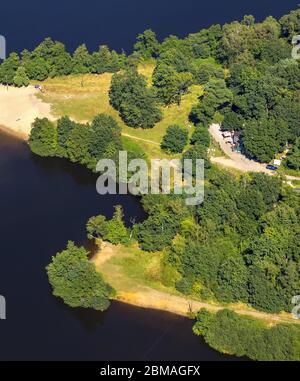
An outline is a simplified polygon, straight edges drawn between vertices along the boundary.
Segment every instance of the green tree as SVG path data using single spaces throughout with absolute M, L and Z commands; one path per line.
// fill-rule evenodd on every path
M 115 51 L 110 51 L 108 47 L 105 45 L 103 45 L 99 47 L 99 51 L 93 53 L 91 58 L 92 72 L 100 74 L 106 72 L 117 72 L 120 68 L 124 66 L 124 56 L 122 55 L 119 56 Z
M 252 179 L 251 183 L 254 188 L 259 191 L 260 191 L 263 197 L 264 201 L 267 206 L 272 208 L 275 203 L 279 201 L 281 195 L 281 191 L 282 185 L 281 180 L 277 178 L 266 175 L 268 174 L 259 173 L 255 173 L 252 175 Z
M 62 116 L 57 122 L 57 138 L 58 148 L 57 146 L 58 151 L 58 155 L 63 157 L 67 156 L 67 142 L 72 132 L 76 125 L 76 123 L 70 120 L 71 119 L 67 116 Z
M 215 292 L 218 299 L 225 302 L 242 301 L 247 302 L 248 296 L 247 290 L 248 274 L 247 268 L 242 258 L 241 256 L 234 257 L 226 259 L 220 266 L 217 277 L 218 285 Z
M 265 203 L 263 194 L 255 187 L 247 187 L 246 189 L 242 189 L 239 193 L 237 200 L 237 205 L 240 210 L 244 211 L 247 216 L 254 219 L 258 219 L 266 212 L 267 208 Z
M 96 165 L 99 159 L 103 158 L 109 145 L 112 145 L 117 152 L 122 147 L 121 140 L 121 129 L 115 120 L 111 116 L 104 114 L 100 114 L 95 117 L 92 122 L 90 130 L 89 148 L 88 149 L 90 157 L 94 159 Z
M 198 125 L 195 129 L 192 135 L 191 140 L 191 144 L 200 144 L 208 148 L 210 145 L 211 140 L 209 131 L 208 130 L 206 127 Z
M 102 239 L 110 242 L 115 245 L 120 244 L 125 244 L 129 242 L 129 236 L 128 231 L 124 223 L 124 219 L 123 210 L 121 205 L 116 205 L 114 213 L 112 219 L 108 220 L 102 215 L 95 216 L 90 218 L 87 223 L 86 230 L 87 228 L 87 234 L 89 239 Z
M 277 291 L 272 283 L 267 279 L 265 271 L 257 267 L 253 267 L 250 269 L 249 282 L 249 301 L 254 308 L 264 311 L 272 313 L 278 313 L 283 310 L 284 310 L 285 304 L 280 295 Z
M 154 33 L 151 29 L 149 29 L 138 35 L 137 37 L 137 41 L 134 46 L 134 50 L 140 54 L 144 59 L 148 59 L 152 57 L 155 58 L 158 56 L 159 52 L 159 45 L 155 32 Z
M 290 151 L 289 151 L 287 156 L 285 160 L 285 165 L 289 168 L 296 170 L 300 170 L 300 138 L 296 139 L 295 143 Z
M 20 60 L 18 54 L 14 53 L 11 53 L 8 57 L 8 58 L 4 60 L 0 67 L 0 82 L 6 85 L 12 85 L 14 82 L 14 78 L 17 70 L 20 65 Z
M 49 72 L 50 77 L 62 76 L 71 74 L 72 72 L 73 66 L 72 61 L 72 57 L 69 53 L 65 51 L 65 47 L 62 43 L 58 42 L 56 42 L 53 46 L 52 51 L 52 55 L 48 62 L 49 62 L 50 67 Z
M 66 52 L 64 44 L 60 42 L 56 41 L 54 42 L 51 38 L 47 37 L 38 45 L 30 55 L 26 54 L 22 58 L 26 67 L 28 66 L 35 71 L 35 76 L 38 70 L 40 71 L 39 76 L 41 76 L 45 73 L 52 77 L 71 74 L 72 68 L 72 58 L 70 54 Z
M 282 84 L 292 90 L 300 90 L 300 66 L 298 61 L 291 58 L 282 60 L 275 65 L 269 67 L 269 74 L 276 78 L 278 77 L 285 81 Z M 286 94 L 284 100 L 287 100 L 287 96 Z M 293 101 L 293 99 L 289 99 L 289 102 Z
M 90 127 L 89 125 L 76 123 L 76 126 L 72 130 L 68 139 L 66 143 L 67 151 L 68 158 L 73 162 L 79 162 L 83 164 L 88 165 L 91 161 L 89 154 L 89 146 L 91 134 Z
M 106 310 L 109 306 L 109 299 L 114 295 L 114 291 L 111 286 L 104 281 L 100 273 L 97 272 L 94 264 L 88 260 L 88 252 L 83 248 L 76 247 L 73 242 L 69 242 L 66 249 L 52 258 L 52 262 L 47 267 L 47 271 L 50 283 L 53 289 L 53 294 L 58 297 L 62 298 L 65 303 L 72 307 L 78 307 L 91 308 L 102 311 Z
M 225 131 L 239 131 L 243 129 L 245 122 L 241 115 L 236 112 L 229 110 L 230 111 L 226 111 L 221 127 L 222 130 Z
M 157 95 L 162 102 L 166 105 L 174 103 L 180 104 L 181 99 L 182 95 L 188 91 L 188 87 L 192 84 L 192 73 L 179 73 L 171 66 L 164 64 L 159 64 L 156 68 L 153 74 L 153 85 L 156 90 Z
M 295 138 L 300 137 L 300 103 L 296 92 L 294 95 L 286 96 L 278 101 L 275 107 L 274 106 L 272 117 L 278 120 L 284 120 L 287 124 L 289 129 L 289 133 L 288 137 L 290 141 L 293 141 Z
M 117 244 L 125 244 L 129 242 L 129 237 L 127 229 L 124 223 L 124 219 L 123 210 L 121 205 L 116 205 L 115 207 L 115 211 L 111 220 L 108 221 L 106 225 L 106 235 L 102 237 L 108 241 L 116 245 Z
M 162 65 L 169 67 L 173 69 L 178 73 L 186 73 L 190 71 L 192 66 L 192 57 L 191 53 L 187 47 L 185 43 L 180 44 L 176 48 L 174 47 L 162 52 L 160 55 L 158 62 L 158 67 Z
M 300 33 L 300 8 L 296 8 L 298 9 L 292 11 L 288 14 L 283 16 L 279 21 L 281 26 L 282 35 L 290 40 L 294 36 Z
M 200 32 L 189 35 L 187 40 L 192 48 L 193 53 L 196 58 L 201 58 L 216 57 L 222 35 L 222 27 L 218 24 L 216 24 L 207 29 L 202 29 Z
M 91 67 L 91 57 L 87 48 L 85 44 L 81 44 L 75 51 L 73 55 L 73 68 L 72 72 L 76 74 L 84 74 L 89 72 Z
M 207 96 L 201 99 L 197 104 L 193 106 L 189 116 L 189 118 L 193 123 L 197 124 L 201 124 L 208 128 L 211 123 L 212 123 L 216 109 L 215 99 L 212 98 L 208 96 Z
M 33 123 L 29 138 L 29 145 L 32 151 L 36 154 L 42 156 L 55 156 L 56 152 L 57 144 L 57 130 L 53 123 L 46 118 L 40 119 L 37 117 Z
M 289 134 L 287 124 L 284 120 L 263 119 L 258 121 L 254 120 L 247 122 L 244 130 L 243 131 L 243 144 L 247 152 L 252 156 L 259 161 L 264 162 L 268 162 L 272 160 L 277 153 L 282 151 L 288 139 Z
M 156 251 L 161 250 L 170 244 L 176 233 L 178 226 L 178 221 L 176 221 L 175 217 L 169 214 L 163 213 L 158 213 L 153 215 L 149 216 L 147 220 L 137 226 L 137 235 L 138 241 L 142 249 L 148 251 L 152 252 Z
M 91 239 L 97 239 L 105 237 L 108 233 L 107 228 L 107 222 L 106 217 L 102 215 L 97 215 L 99 216 L 94 216 L 90 218 L 89 219 L 86 226 L 87 234 L 88 238 Z
M 233 99 L 233 95 L 230 89 L 227 88 L 225 80 L 216 78 L 211 78 L 206 85 L 204 90 L 204 94 L 200 96 L 198 104 L 194 105 L 191 111 L 190 116 L 190 120 L 197 124 L 202 124 L 207 127 L 213 120 L 214 115 L 217 110 L 223 108 L 227 106 L 231 103 Z
M 24 67 L 22 66 L 20 66 L 17 70 L 15 75 L 13 79 L 14 85 L 18 87 L 27 86 L 29 85 L 29 79 L 26 73 L 26 71 Z
M 200 159 L 204 160 L 204 166 L 207 170 L 208 169 L 212 166 L 208 157 L 208 148 L 202 144 L 201 143 L 197 143 L 193 145 L 192 144 L 191 148 L 186 151 L 183 155 L 183 159 L 189 159 L 193 160 L 193 170 L 194 174 L 195 172 L 196 159 Z
M 172 125 L 167 128 L 167 129 L 166 133 L 163 138 L 161 144 L 161 148 L 169 152 L 176 153 L 181 153 L 186 145 L 188 140 L 188 134 L 187 130 L 186 130 L 181 127 L 177 125 Z
M 205 85 L 211 78 L 215 77 L 220 79 L 224 79 L 224 70 L 215 63 L 205 62 L 204 63 L 200 61 L 199 64 L 197 61 L 192 64 L 191 69 L 190 69 L 193 75 L 194 79 L 198 84 Z
M 110 102 L 115 109 L 119 111 L 121 117 L 125 123 L 134 128 L 151 128 L 162 118 L 162 114 L 159 108 L 153 91 L 147 87 L 147 83 L 145 79 L 142 75 L 138 74 L 136 70 L 130 69 L 123 73 L 114 75 L 112 79 L 111 87 L 109 92 Z
M 288 42 L 283 39 L 275 39 L 277 40 L 270 41 L 266 41 L 263 46 L 261 50 L 261 59 L 265 61 L 269 64 L 273 65 L 278 62 L 287 58 L 290 58 L 292 49 L 291 44 L 287 43 Z
M 40 57 L 36 57 L 36 58 L 31 59 L 27 62 L 24 63 L 25 68 L 29 78 L 32 79 L 42 81 L 49 77 L 49 73 L 47 63 L 45 59 Z

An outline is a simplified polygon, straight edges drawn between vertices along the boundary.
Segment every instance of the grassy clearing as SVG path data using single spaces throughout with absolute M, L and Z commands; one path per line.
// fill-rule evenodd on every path
M 113 253 L 111 257 L 98 266 L 95 262 L 97 268 L 100 270 L 104 277 L 116 290 L 124 292 L 135 292 L 144 288 L 145 287 L 149 287 L 158 290 L 165 291 L 171 293 L 177 293 L 175 289 L 164 287 L 161 282 L 161 259 L 163 255 L 163 252 L 149 253 L 143 251 L 138 248 L 137 244 L 133 244 L 129 246 L 113 246 Z
M 134 138 L 143 139 L 155 142 L 157 144 L 153 144 L 140 140 L 135 141 L 146 153 L 147 157 L 155 157 L 159 158 L 166 155 L 160 149 L 159 145 L 165 133 L 168 126 L 172 124 L 178 124 L 188 129 L 191 133 L 193 128 L 188 121 L 188 116 L 191 109 L 192 105 L 196 103 L 197 99 L 204 89 L 200 86 L 191 86 L 189 93 L 183 96 L 181 105 L 172 105 L 163 109 L 163 119 L 151 129 L 135 129 L 127 126 L 120 118 L 118 112 L 111 107 L 108 94 L 112 76 L 111 72 L 99 75 L 93 74 L 67 76 L 48 79 L 42 83 L 44 92 L 37 95 L 45 102 L 51 104 L 51 112 L 57 118 L 64 115 L 68 115 L 75 120 L 81 122 L 91 121 L 96 114 L 105 113 L 114 117 L 118 122 L 121 127 L 124 134 L 132 136 Z M 143 74 L 151 85 L 152 75 L 155 66 L 155 62 L 149 61 L 139 66 L 139 72 Z
M 185 127 L 191 132 L 193 128 L 191 123 L 189 123 L 188 118 L 190 111 L 192 107 L 197 101 L 197 99 L 204 89 L 200 86 L 195 85 L 191 87 L 189 93 L 184 95 L 182 98 L 182 101 L 180 105 L 173 105 L 163 108 L 163 116 L 162 120 L 155 125 L 153 129 L 134 129 L 125 125 L 123 127 L 123 131 L 129 134 L 137 137 L 146 139 L 151 140 L 159 144 L 166 131 L 167 127 L 173 124 L 177 124 L 183 127 Z

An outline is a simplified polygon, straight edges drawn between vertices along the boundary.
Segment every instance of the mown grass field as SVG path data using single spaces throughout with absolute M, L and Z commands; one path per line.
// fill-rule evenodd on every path
M 51 112 L 56 118 L 67 114 L 76 121 L 85 122 L 91 121 L 95 115 L 102 113 L 106 113 L 114 117 L 118 122 L 122 128 L 123 134 L 137 139 L 135 141 L 146 153 L 148 157 L 158 158 L 167 155 L 161 152 L 160 145 L 161 140 L 168 126 L 173 124 L 177 124 L 188 129 L 191 134 L 193 129 L 188 119 L 191 108 L 203 90 L 202 86 L 191 86 L 189 93 L 183 96 L 180 106 L 173 105 L 163 108 L 163 119 L 151 129 L 135 129 L 128 126 L 121 120 L 117 111 L 113 109 L 109 102 L 109 90 L 112 76 L 109 72 L 99 75 L 94 74 L 80 75 L 75 75 L 48 79 L 42 83 L 44 91 L 38 95 L 44 101 L 51 104 Z M 155 67 L 155 63 L 151 61 L 139 66 L 139 72 L 147 78 L 149 85 L 151 85 L 153 71 Z

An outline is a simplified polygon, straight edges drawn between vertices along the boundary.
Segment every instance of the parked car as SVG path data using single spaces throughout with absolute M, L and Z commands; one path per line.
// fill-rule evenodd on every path
M 273 171 L 277 171 L 278 169 L 278 167 L 273 165 L 268 165 L 267 164 L 266 169 Z

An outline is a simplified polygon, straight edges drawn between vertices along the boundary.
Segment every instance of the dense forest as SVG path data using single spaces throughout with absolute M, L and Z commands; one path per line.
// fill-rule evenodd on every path
M 249 317 L 239 315 L 229 310 L 221 310 L 214 315 L 205 310 L 201 310 L 198 314 L 193 330 L 195 334 L 203 336 L 206 342 L 215 349 L 228 354 L 235 354 L 239 356 L 246 356 L 254 360 L 271 361 L 295 361 L 299 360 L 300 352 L 300 340 L 299 342 L 300 329 L 298 325 L 286 324 L 280 324 L 270 327 L 264 323 Z
M 289 169 L 300 170 L 300 61 L 292 58 L 292 37 L 300 32 L 300 8 L 277 20 L 271 17 L 257 24 L 252 16 L 245 16 L 241 22 L 233 22 L 224 26 L 216 25 L 181 39 L 171 35 L 160 43 L 151 29 L 138 36 L 133 53 L 128 56 L 101 47 L 99 52 L 90 54 L 83 44 L 71 56 L 60 43 L 47 39 L 32 52 L 24 51 L 20 57 L 13 53 L 0 65 L 0 82 L 24 86 L 31 80 L 42 80 L 50 76 L 91 73 L 114 72 L 109 95 L 111 104 L 117 110 L 125 123 L 134 128 L 152 128 L 162 117 L 161 107 L 179 103 L 192 84 L 201 84 L 204 89 L 190 113 L 190 122 L 194 122 L 195 130 L 190 139 L 182 126 L 170 125 L 160 145 L 168 153 L 182 154 L 182 158 L 200 158 L 205 160 L 205 199 L 202 205 L 195 207 L 186 206 L 184 197 L 176 195 L 147 195 L 142 198 L 143 207 L 147 213 L 147 220 L 130 228 L 125 228 L 121 209 L 117 207 L 113 219 L 108 221 L 102 216 L 94 216 L 86 223 L 89 239 L 103 239 L 114 243 L 127 244 L 132 238 L 137 241 L 142 250 L 149 252 L 163 251 L 161 268 L 163 283 L 188 296 L 222 303 L 243 302 L 259 310 L 271 313 L 292 310 L 292 297 L 300 294 L 300 195 L 278 178 L 259 173 L 236 176 L 220 170 L 210 162 L 208 152 L 210 144 L 209 125 L 213 122 L 219 122 L 223 130 L 241 131 L 243 153 L 258 161 L 268 162 L 288 148 L 288 153 L 284 163 Z M 103 157 L 113 158 L 122 147 L 121 129 L 113 118 L 101 113 L 90 123 L 85 125 L 73 122 L 66 116 L 54 124 L 46 119 L 34 121 L 29 141 L 32 151 L 39 155 L 64 157 L 94 169 L 97 161 Z M 219 350 L 258 359 L 299 359 L 299 329 L 293 326 L 277 326 L 270 329 L 226 311 L 213 316 L 204 312 L 199 313 L 195 332 L 203 334 L 208 343 Z M 137 69 L 137 64 L 150 59 L 155 60 L 156 65 L 150 86 Z M 112 292 L 102 279 L 95 279 L 100 294 L 108 296 Z M 51 283 L 57 283 L 56 268 L 50 265 L 48 269 Z M 73 251 L 84 264 L 84 253 L 70 244 L 67 251 Z M 55 292 L 72 305 L 77 305 L 67 289 L 69 293 Z M 277 345 L 285 336 L 285 347 L 281 353 Z M 59 258 L 67 262 L 68 257 L 66 253 Z M 102 310 L 107 304 L 100 304 Z M 94 305 L 89 301 L 85 306 Z

